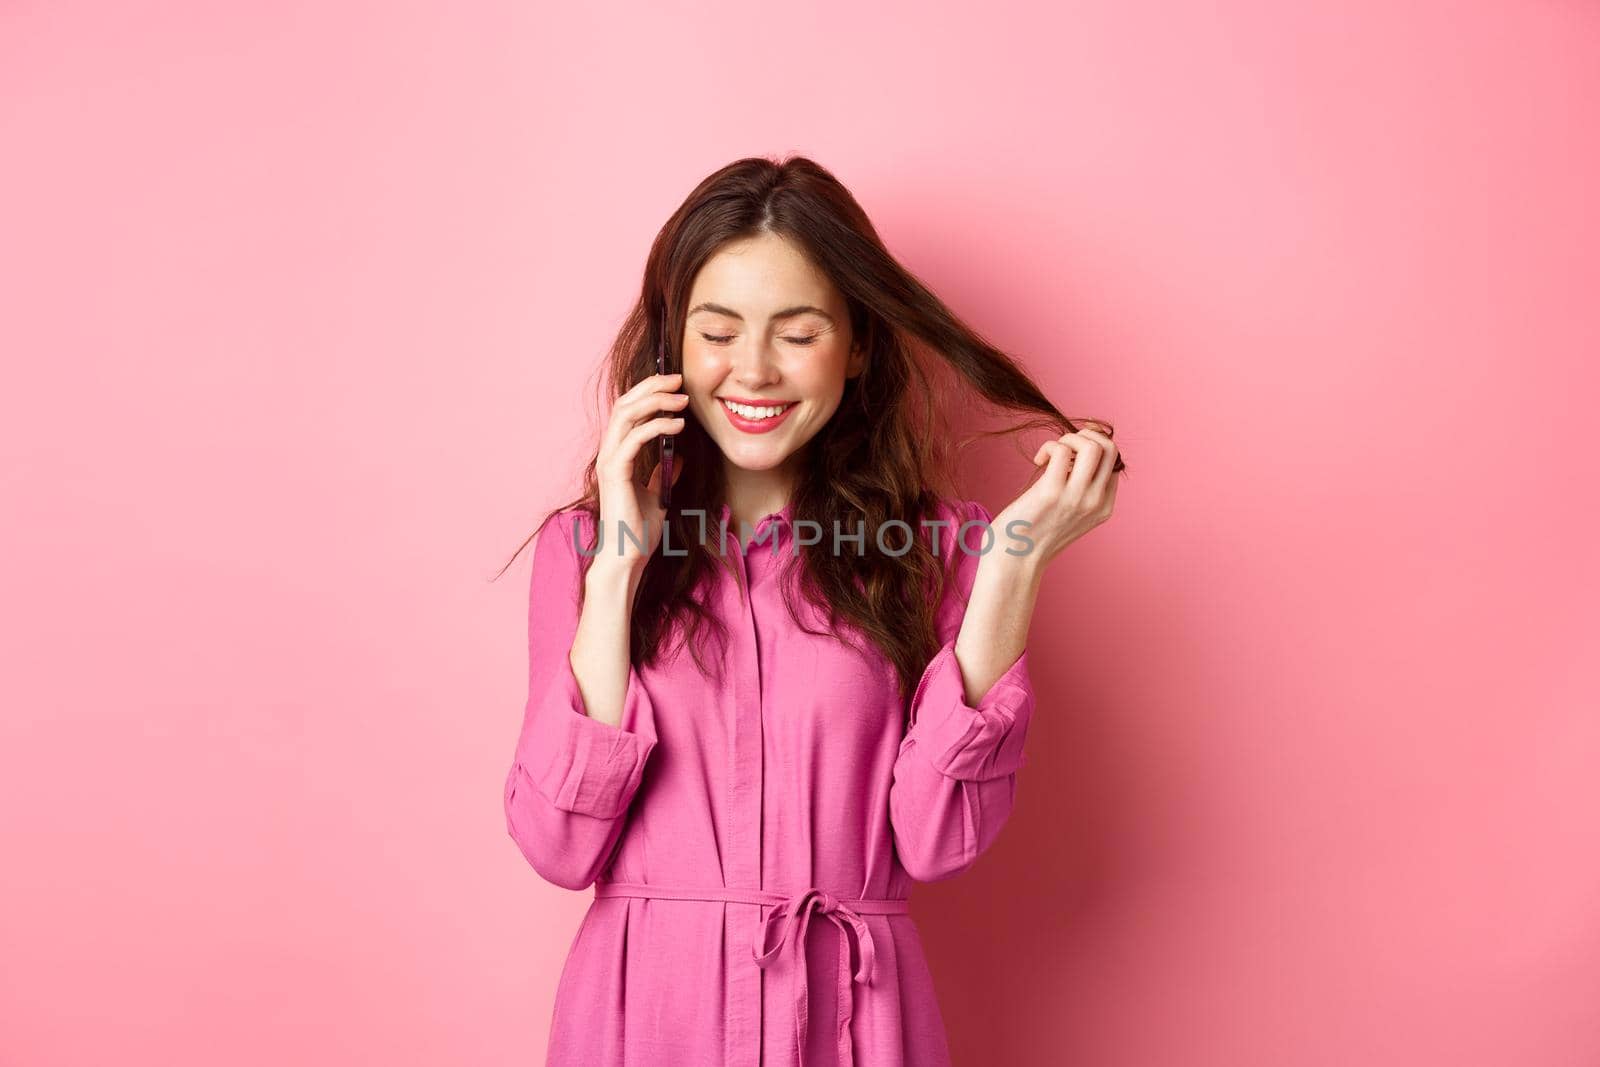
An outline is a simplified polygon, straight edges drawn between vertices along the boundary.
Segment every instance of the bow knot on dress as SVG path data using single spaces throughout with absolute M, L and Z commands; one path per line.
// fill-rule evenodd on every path
M 855 931 L 860 963 L 854 974 L 855 981 L 870 985 L 874 971 L 874 942 L 868 925 L 859 913 L 822 889 L 811 887 L 773 907 L 758 929 L 753 955 L 758 966 L 765 968 L 782 954 L 789 958 L 794 996 L 796 1042 L 799 1062 L 803 1065 L 808 1016 L 808 987 L 804 947 L 806 931 L 813 913 L 823 915 L 839 929 L 839 941 L 837 983 L 837 1022 L 838 1064 L 853 1065 L 853 1051 L 850 1031 L 853 1003 L 850 930 Z M 780 940 L 769 946 L 772 931 L 781 925 L 786 927 Z

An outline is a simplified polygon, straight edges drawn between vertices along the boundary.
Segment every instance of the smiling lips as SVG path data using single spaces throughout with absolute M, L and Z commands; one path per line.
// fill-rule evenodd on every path
M 742 402 L 718 397 L 719 405 L 735 428 L 748 433 L 765 433 L 771 431 L 784 421 L 791 410 L 796 406 L 794 402 Z

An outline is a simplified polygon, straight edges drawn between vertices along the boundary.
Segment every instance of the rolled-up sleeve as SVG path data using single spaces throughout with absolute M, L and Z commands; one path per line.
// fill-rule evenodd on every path
M 592 884 L 611 856 L 657 741 L 650 698 L 636 670 L 630 666 L 621 721 L 616 727 L 589 716 L 569 656 L 577 625 L 582 578 L 574 537 L 574 516 L 579 516 L 579 535 L 587 539 L 592 521 L 586 514 L 571 510 L 556 514 L 539 534 L 535 544 L 529 604 L 529 685 L 522 726 L 504 789 L 504 808 L 508 831 L 531 866 L 550 883 L 577 890 Z
M 909 875 L 922 882 L 949 878 L 969 868 L 996 840 L 1015 805 L 1018 770 L 1026 764 L 1025 741 L 1036 701 L 1025 649 L 974 705 L 966 701 L 964 677 L 953 649 L 981 557 L 957 549 L 955 592 L 940 605 L 940 631 L 945 640 L 925 669 L 909 706 L 909 725 L 896 758 L 889 799 L 891 823 L 898 858 Z M 960 521 L 991 518 L 981 504 L 968 501 Z M 975 527 L 965 543 L 977 548 L 983 536 Z

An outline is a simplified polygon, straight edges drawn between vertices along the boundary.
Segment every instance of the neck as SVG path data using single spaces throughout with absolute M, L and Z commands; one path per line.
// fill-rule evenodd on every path
M 791 475 L 783 469 L 752 471 L 727 464 L 725 470 L 726 495 L 730 511 L 730 525 L 737 530 L 739 522 L 757 523 L 761 518 L 785 508 L 791 498 L 794 481 Z

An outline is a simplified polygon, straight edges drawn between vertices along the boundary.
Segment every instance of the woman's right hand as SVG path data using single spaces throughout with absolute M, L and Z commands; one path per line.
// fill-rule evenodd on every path
M 686 393 L 673 391 L 681 386 L 682 373 L 653 374 L 620 396 L 615 403 L 598 452 L 597 476 L 603 544 L 592 565 L 620 566 L 634 572 L 641 571 L 660 543 L 665 512 L 660 503 L 660 463 L 656 465 L 643 485 L 633 475 L 640 451 L 659 435 L 677 435 L 687 423 L 682 413 L 690 401 Z M 675 451 L 673 482 L 682 474 L 683 456 Z M 632 535 L 623 537 L 624 528 Z M 644 543 L 642 550 L 634 539 Z

